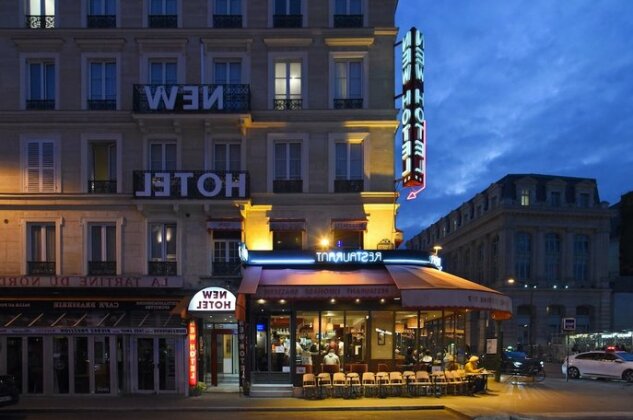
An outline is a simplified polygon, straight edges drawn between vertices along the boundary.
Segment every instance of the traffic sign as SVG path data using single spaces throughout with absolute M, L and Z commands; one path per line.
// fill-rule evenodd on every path
M 576 319 L 574 318 L 563 318 L 563 331 L 575 331 L 576 329 Z

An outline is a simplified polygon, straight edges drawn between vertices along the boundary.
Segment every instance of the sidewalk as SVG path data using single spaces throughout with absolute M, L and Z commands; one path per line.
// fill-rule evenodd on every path
M 23 397 L 18 405 L 0 408 L 0 414 L 8 412 L 32 412 L 111 411 L 233 411 L 252 412 L 281 411 L 406 410 L 449 410 L 466 418 L 494 419 L 527 418 L 633 418 L 631 399 L 633 395 L 633 383 L 584 380 L 567 382 L 563 379 L 549 378 L 539 384 L 489 383 L 490 394 L 473 397 L 465 396 L 420 397 L 412 398 L 401 397 L 377 398 L 363 398 L 352 400 L 333 398 L 322 400 L 306 400 L 298 398 L 255 398 L 242 396 L 236 393 L 206 393 L 199 397 L 140 395 L 115 397 L 107 396 L 87 396 Z

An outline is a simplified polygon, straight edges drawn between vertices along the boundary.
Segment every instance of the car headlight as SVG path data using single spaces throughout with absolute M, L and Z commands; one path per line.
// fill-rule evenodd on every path
M 541 367 L 544 367 L 544 363 L 545 362 L 541 361 L 539 362 Z
M 514 367 L 518 367 L 517 368 L 521 367 L 523 363 L 518 361 L 514 361 L 516 362 L 513 362 Z

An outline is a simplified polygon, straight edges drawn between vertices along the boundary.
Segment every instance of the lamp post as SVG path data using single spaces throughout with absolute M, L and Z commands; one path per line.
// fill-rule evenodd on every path
M 509 278 L 506 282 L 510 285 L 514 285 L 516 284 L 521 286 L 525 289 L 529 289 L 529 304 L 530 312 L 529 316 L 528 333 L 528 354 L 531 358 L 533 354 L 533 321 L 534 315 L 533 304 L 533 300 L 534 290 L 536 289 L 536 285 L 530 284 L 525 282 L 521 282 L 517 281 L 513 278 Z

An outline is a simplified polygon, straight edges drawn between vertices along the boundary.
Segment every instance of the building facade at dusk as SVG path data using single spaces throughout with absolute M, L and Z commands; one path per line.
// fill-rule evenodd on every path
M 434 246 L 441 246 L 444 270 L 504 292 L 513 299 L 513 319 L 503 322 L 504 344 L 557 360 L 562 359 L 563 349 L 562 318 L 575 317 L 577 332 L 594 332 L 608 330 L 611 326 L 611 290 L 609 284 L 608 254 L 610 226 L 610 211 L 605 203 L 600 202 L 596 180 L 590 179 L 530 174 L 515 174 L 505 176 L 407 241 L 407 249 L 432 250 Z M 471 338 L 472 349 L 483 353 L 485 340 L 494 336 L 494 330 L 487 318 L 474 313 L 469 320 L 474 334 Z

